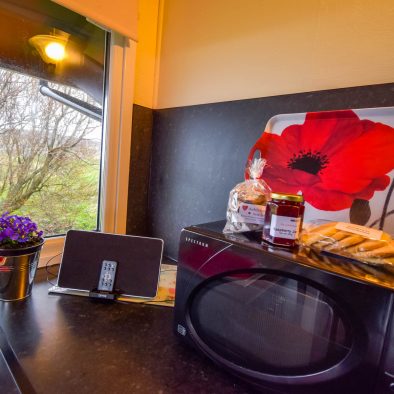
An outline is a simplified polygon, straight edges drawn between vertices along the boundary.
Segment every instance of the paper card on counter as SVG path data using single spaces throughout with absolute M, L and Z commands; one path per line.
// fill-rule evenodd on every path
M 340 222 L 339 221 L 335 227 L 338 230 L 349 232 L 358 235 L 362 236 L 369 239 L 375 240 L 379 240 L 382 238 L 383 232 L 383 231 L 363 226 L 350 223 Z

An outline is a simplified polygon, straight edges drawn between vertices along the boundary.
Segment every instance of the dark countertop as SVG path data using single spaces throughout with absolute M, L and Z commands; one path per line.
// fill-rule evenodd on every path
M 212 363 L 178 341 L 172 332 L 173 309 L 168 307 L 127 303 L 105 303 L 82 297 L 66 295 L 48 295 L 47 290 L 51 286 L 45 279 L 45 272 L 41 269 L 38 273 L 31 297 L 21 301 L 11 302 L 0 302 L 0 322 L 23 370 L 37 393 L 65 394 L 102 393 L 161 393 L 205 393 L 238 394 L 256 392 L 250 387 L 221 371 Z M 8 373 L 3 369 L 4 361 L 0 356 L 0 385 L 2 394 L 17 393 Z
M 19 392 L 18 388 L 15 384 L 13 377 L 4 358 L 2 353 L 0 353 L 0 383 L 1 391 L 2 393 L 13 394 L 19 394 Z

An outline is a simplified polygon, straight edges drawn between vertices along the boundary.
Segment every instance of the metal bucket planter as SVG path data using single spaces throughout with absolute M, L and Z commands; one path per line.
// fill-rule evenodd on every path
M 41 249 L 43 244 L 43 242 L 38 245 L 26 248 L 16 249 L 0 249 L 0 300 L 5 301 L 9 301 L 20 300 L 30 296 L 32 289 L 33 282 L 37 268 Z

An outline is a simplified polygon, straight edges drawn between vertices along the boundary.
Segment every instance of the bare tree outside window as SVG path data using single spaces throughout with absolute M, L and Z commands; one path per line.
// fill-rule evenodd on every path
M 40 83 L 39 79 L 0 68 L 0 211 L 32 216 L 47 235 L 63 234 L 71 228 L 91 230 L 97 228 L 98 189 L 100 169 L 101 123 L 69 107 L 41 94 L 39 89 Z M 80 90 L 60 85 L 50 84 L 62 92 L 95 106 L 101 105 Z

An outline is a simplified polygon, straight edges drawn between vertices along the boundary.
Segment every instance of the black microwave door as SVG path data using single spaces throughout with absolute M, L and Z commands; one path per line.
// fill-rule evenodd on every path
M 303 278 L 262 269 L 235 271 L 218 275 L 201 283 L 192 293 L 187 306 L 186 319 L 189 331 L 196 345 L 213 360 L 245 378 L 250 378 L 251 381 L 269 383 L 275 387 L 297 392 L 309 392 L 298 389 L 313 384 L 315 389 L 321 385 L 324 389 L 330 389 L 325 383 L 334 381 L 349 372 L 360 359 L 358 352 L 362 352 L 363 341 L 367 342 L 360 327 L 356 327 L 346 312 L 340 308 L 337 302 L 316 284 Z

